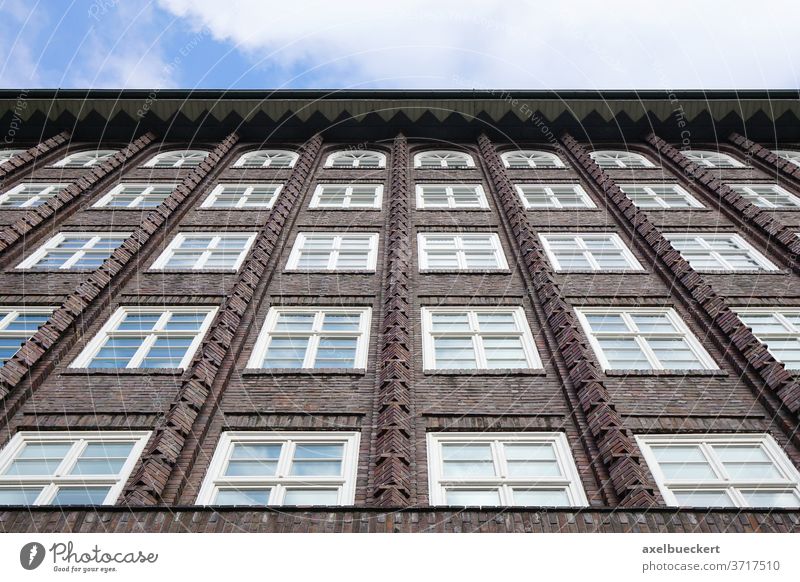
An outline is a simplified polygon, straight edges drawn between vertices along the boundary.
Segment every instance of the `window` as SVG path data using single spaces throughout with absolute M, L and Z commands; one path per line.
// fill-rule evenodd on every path
M 292 151 L 280 150 L 260 150 L 243 154 L 234 164 L 234 167 L 247 168 L 293 168 L 298 158 L 298 154 Z
M 667 505 L 689 507 L 800 507 L 800 476 L 784 452 L 769 434 L 710 434 L 706 435 L 659 435 L 637 436 L 637 441 Z
M 245 258 L 246 254 L 256 237 L 256 233 L 242 232 L 227 232 L 219 234 L 212 232 L 196 232 L 194 233 L 178 233 L 172 240 L 167 248 L 151 266 L 151 270 L 238 270 Z
M 775 184 L 728 184 L 728 186 L 741 196 L 749 201 L 756 206 L 763 208 L 793 208 L 800 207 L 800 199 L 781 187 Z
M 474 168 L 475 164 L 473 158 L 467 153 L 455 151 L 430 151 L 418 153 L 414 157 L 414 167 L 423 169 L 440 168 Z
M 543 244 L 550 261 L 557 271 L 578 270 L 644 270 L 639 262 L 616 233 L 584 233 L 578 234 L 560 233 L 540 234 Z
M 526 209 L 537 209 L 542 208 L 546 209 L 581 208 L 597 208 L 580 184 L 521 184 L 515 186 L 518 193 Z
M 624 151 L 596 151 L 590 153 L 590 157 L 602 168 L 608 169 L 625 168 L 653 168 L 655 165 L 642 155 L 636 153 Z
M 430 497 L 432 505 L 489 506 L 583 506 L 588 505 L 566 437 L 563 433 L 484 433 L 428 433 L 428 446 Z
M 731 156 L 727 154 L 711 151 L 689 150 L 680 152 L 693 162 L 699 165 L 710 168 L 739 168 L 746 166 Z
M 491 270 L 500 270 L 508 268 L 498 235 L 494 233 L 479 233 L 459 234 L 437 233 L 420 233 L 418 237 L 419 259 L 420 270 L 454 269 L 466 270 L 470 269 Z
M 0 195 L 0 208 L 30 208 L 39 206 L 46 203 L 48 199 L 54 197 L 60 192 L 68 187 L 68 184 L 41 183 L 29 183 L 18 185 Z
M 149 184 L 121 183 L 116 186 L 91 206 L 95 208 L 133 209 L 138 208 L 154 208 L 160 205 L 176 188 L 178 184 Z
M 787 369 L 800 370 L 800 309 L 784 308 L 746 308 L 736 310 L 741 320 L 752 329 L 754 335 L 764 344 L 775 358 L 783 363 Z
M 86 168 L 95 166 L 114 156 L 118 152 L 115 150 L 93 150 L 91 151 L 84 151 L 71 154 L 52 165 L 55 167 L 70 168 Z
M 312 233 L 298 233 L 287 264 L 287 270 L 338 271 L 372 271 L 376 270 L 377 260 L 378 233 L 347 233 L 343 234 L 314 232 Z
M 371 310 L 367 308 L 307 308 L 295 307 L 276 308 L 272 307 L 268 314 L 248 364 L 248 368 L 295 368 L 302 369 L 325 368 L 366 368 Z
M 621 190 L 638 208 L 649 209 L 698 208 L 703 208 L 702 204 L 680 185 L 676 184 L 618 184 Z
M 251 506 L 274 505 L 319 505 L 330 506 L 354 504 L 354 499 L 359 439 L 359 434 L 350 432 L 224 432 L 212 460 L 198 497 L 197 503 L 203 505 L 234 505 Z
M 349 150 L 331 153 L 328 157 L 325 164 L 325 168 L 385 168 L 386 164 L 386 156 L 382 153 L 374 151 L 362 150 Z
M 480 308 L 458 307 L 422 307 L 424 368 L 428 370 L 453 369 L 524 369 L 542 368 L 522 307 L 498 307 Z
M 730 233 L 663 233 L 672 245 L 695 270 L 702 271 L 736 271 L 777 270 L 776 266 L 738 235 Z
M 800 165 L 800 151 L 786 150 L 774 150 L 773 153 L 786 160 L 796 165 Z M 1 151 L 0 155 L 2 155 Z
M 477 184 L 467 185 L 425 184 L 416 184 L 417 209 L 488 209 L 489 205 L 484 191 L 481 185 Z
M 379 184 L 319 184 L 316 188 L 310 204 L 310 208 L 353 209 L 380 209 L 382 204 L 383 185 Z
M 49 269 L 53 270 L 86 269 L 94 270 L 101 266 L 106 259 L 110 257 L 114 250 L 121 245 L 131 233 L 111 232 L 61 232 L 51 238 L 16 267 L 20 269 Z
M 268 209 L 272 207 L 283 186 L 279 184 L 218 184 L 203 202 L 200 208 L 211 209 Z
M 0 306 L 0 366 L 4 365 L 19 349 L 49 318 L 54 308 L 49 307 L 14 307 Z
M 153 168 L 168 168 L 195 167 L 202 163 L 210 153 L 208 151 L 196 150 L 178 150 L 159 153 L 144 164 L 144 167 Z
M 558 156 L 549 152 L 526 150 L 506 152 L 501 154 L 501 158 L 506 168 L 517 169 L 542 168 L 565 168 L 564 164 Z
M 20 154 L 27 150 L 21 149 L 0 149 L 0 165 L 8 161 L 15 156 Z
M 186 368 L 216 313 L 216 307 L 171 307 L 165 308 L 132 306 L 118 308 L 98 333 L 87 345 L 70 367 L 75 368 Z
M 576 310 L 582 326 L 604 370 L 680 370 L 717 369 L 716 364 L 672 308 L 583 308 Z
M 24 431 L 16 433 L 0 454 L 0 505 L 111 505 L 115 503 L 144 448 L 150 432 L 84 432 L 80 431 L 60 432 L 42 432 Z

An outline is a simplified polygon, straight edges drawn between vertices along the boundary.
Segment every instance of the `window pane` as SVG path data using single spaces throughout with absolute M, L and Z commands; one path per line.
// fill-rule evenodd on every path
M 800 499 L 795 492 L 791 491 L 750 490 L 739 490 L 751 507 L 796 507 L 800 506 Z
M 513 504 L 520 506 L 568 506 L 572 505 L 570 501 L 568 493 L 566 489 L 523 489 L 515 488 L 513 491 Z
M 243 489 L 221 488 L 217 493 L 215 498 L 212 504 L 219 505 L 242 505 L 247 506 L 266 505 L 268 504 L 271 488 L 247 489 Z
M 309 338 L 305 337 L 294 338 L 292 337 L 273 337 L 270 342 L 262 367 L 271 368 L 302 368 L 308 346 Z
M 283 503 L 286 505 L 338 505 L 338 489 L 309 489 L 287 488 Z
M 675 496 L 679 506 L 686 507 L 734 507 L 733 502 L 725 491 L 674 491 Z
M 465 490 L 461 489 L 455 490 L 450 489 L 446 491 L 446 502 L 450 505 L 477 506 L 496 506 L 500 505 L 500 498 L 498 490 Z
M 552 444 L 547 443 L 537 444 L 507 444 L 504 447 L 510 477 L 557 477 L 562 475 Z
M 53 475 L 66 455 L 72 447 L 72 443 L 41 443 L 31 442 L 26 444 L 6 471 L 5 476 L 17 475 L 21 476 L 30 475 Z
M 342 470 L 342 463 L 344 448 L 342 444 L 297 444 L 290 474 L 296 476 L 325 476 L 340 475 Z
M 111 487 L 105 486 L 79 487 L 69 486 L 71 487 L 59 487 L 58 491 L 52 502 L 53 505 L 98 505 L 103 504 Z
M 599 337 L 598 341 L 611 369 L 652 369 L 652 366 L 647 359 L 644 353 L 633 338 L 611 338 Z
M 443 472 L 444 477 L 470 477 L 495 476 L 495 472 L 490 445 L 486 444 L 442 444 Z
M 437 368 L 464 369 L 472 369 L 477 367 L 473 343 L 471 338 L 441 338 L 434 338 L 435 363 Z
M 483 342 L 488 368 L 524 368 L 529 366 L 520 337 L 489 337 L 483 339 Z
M 43 487 L 17 487 L 13 488 L 0 488 L 0 505 L 32 505 L 42 491 Z

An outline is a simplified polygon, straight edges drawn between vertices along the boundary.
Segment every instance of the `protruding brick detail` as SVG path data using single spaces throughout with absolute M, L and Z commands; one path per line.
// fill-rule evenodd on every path
M 94 303 L 107 288 L 115 275 L 119 273 L 134 259 L 153 233 L 165 222 L 238 140 L 238 136 L 234 133 L 225 138 L 206 158 L 212 161 L 194 169 L 160 205 L 146 215 L 142 222 L 99 268 L 90 274 L 40 328 L 0 370 L 0 400 L 5 399 L 9 392 L 23 380 L 30 370 L 57 341 L 66 330 L 71 328 L 90 305 Z
M 12 246 L 29 234 L 36 228 L 53 217 L 58 212 L 75 201 L 79 197 L 94 188 L 96 184 L 137 154 L 155 139 L 154 133 L 148 132 L 132 142 L 108 159 L 92 168 L 69 186 L 57 196 L 50 198 L 43 204 L 27 211 L 24 216 L 0 231 L 0 256 Z
M 231 292 L 221 306 L 192 364 L 183 377 L 182 384 L 167 413 L 159 423 L 137 470 L 130 480 L 125 495 L 125 502 L 130 505 L 154 505 L 162 502 L 161 497 L 202 408 L 208 400 L 225 357 L 231 347 L 234 334 L 254 297 L 258 286 L 267 273 L 268 264 L 275 250 L 283 229 L 295 205 L 300 198 L 322 144 L 322 138 L 317 135 L 306 143 L 292 172 L 250 251 Z M 190 464 L 194 463 L 199 448 L 193 452 Z
M 795 413 L 800 409 L 800 382 L 776 360 L 729 306 L 724 298 L 716 293 L 704 279 L 675 249 L 648 217 L 647 213 L 640 210 L 620 189 L 613 180 L 590 156 L 586 149 L 568 134 L 562 136 L 562 142 L 592 179 L 595 185 L 617 208 L 633 229 L 645 240 L 675 277 L 675 284 L 683 287 L 697 307 L 714 322 L 766 384 L 765 390 L 770 390 L 791 411 Z M 665 155 L 671 157 L 670 149 L 676 152 L 676 163 L 686 168 L 691 162 L 658 137 L 651 135 L 647 139 Z M 696 173 L 692 167 L 687 170 L 700 179 L 707 179 L 698 166 Z
M 729 141 L 736 145 L 749 157 L 756 159 L 769 166 L 777 169 L 781 174 L 794 180 L 800 182 L 800 166 L 779 156 L 769 149 L 756 142 L 752 141 L 738 133 L 734 132 L 729 137 Z
M 796 228 L 784 224 L 776 218 L 773 210 L 758 207 L 737 193 L 727 185 L 719 181 L 718 177 L 711 170 L 698 165 L 682 154 L 682 152 L 663 139 L 652 133 L 645 138 L 660 154 L 680 167 L 682 173 L 704 187 L 712 194 L 728 204 L 734 210 L 733 214 L 746 226 L 760 233 L 783 259 L 787 266 L 796 273 L 800 275 L 800 262 L 795 259 L 800 253 L 800 238 L 795 235 Z M 745 139 L 753 150 L 763 151 L 761 156 L 778 159 L 789 165 L 793 165 L 773 154 L 769 150 Z
M 68 142 L 70 138 L 70 132 L 64 131 L 15 156 L 0 165 L 0 182 L 3 182 L 14 174 L 32 164 L 39 158 L 47 154 Z
M 384 279 L 382 324 L 379 356 L 377 361 L 378 373 L 376 444 L 374 463 L 375 477 L 373 495 L 379 506 L 392 507 L 407 505 L 411 497 L 412 477 L 410 468 L 412 455 L 411 387 L 412 377 L 410 335 L 410 321 L 411 303 L 409 275 L 412 268 L 411 251 L 411 231 L 409 201 L 409 157 L 407 139 L 401 134 L 396 137 L 393 144 L 388 200 L 389 207 L 386 233 L 386 275 Z
M 589 356 L 588 349 L 574 316 L 572 307 L 563 297 L 551 266 L 547 259 L 495 148 L 487 136 L 482 134 L 477 140 L 492 182 L 519 247 L 521 259 L 532 280 L 538 303 L 542 306 L 557 343 L 554 347 L 563 360 L 568 372 L 568 379 L 576 391 L 581 409 L 586 419 L 586 430 L 582 430 L 582 440 L 600 482 L 610 479 L 612 490 L 618 499 L 608 500 L 612 504 L 617 503 L 623 507 L 649 507 L 657 504 L 655 494 L 630 432 L 626 429 L 596 366 Z

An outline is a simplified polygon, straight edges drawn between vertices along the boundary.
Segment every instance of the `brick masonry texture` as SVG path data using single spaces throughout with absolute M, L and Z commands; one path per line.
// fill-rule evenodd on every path
M 14 178 L 19 174 L 31 169 L 39 159 L 62 147 L 69 143 L 70 135 L 69 131 L 62 131 L 56 135 L 28 149 L 0 165 L 0 181 L 3 187 L 7 187 L 10 178 Z

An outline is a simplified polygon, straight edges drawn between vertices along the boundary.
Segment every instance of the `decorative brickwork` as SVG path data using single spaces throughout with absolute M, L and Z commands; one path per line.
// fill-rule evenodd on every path
M 769 167 L 777 169 L 781 174 L 794 180 L 800 183 L 800 166 L 775 154 L 769 149 L 754 141 L 749 139 L 739 133 L 735 132 L 729 136 L 729 141 L 737 146 L 750 158 L 756 159 Z
M 68 142 L 70 138 L 70 132 L 64 131 L 15 156 L 0 165 L 0 183 L 4 183 L 10 177 L 34 164 L 36 160 L 50 153 L 57 148 L 62 146 Z

